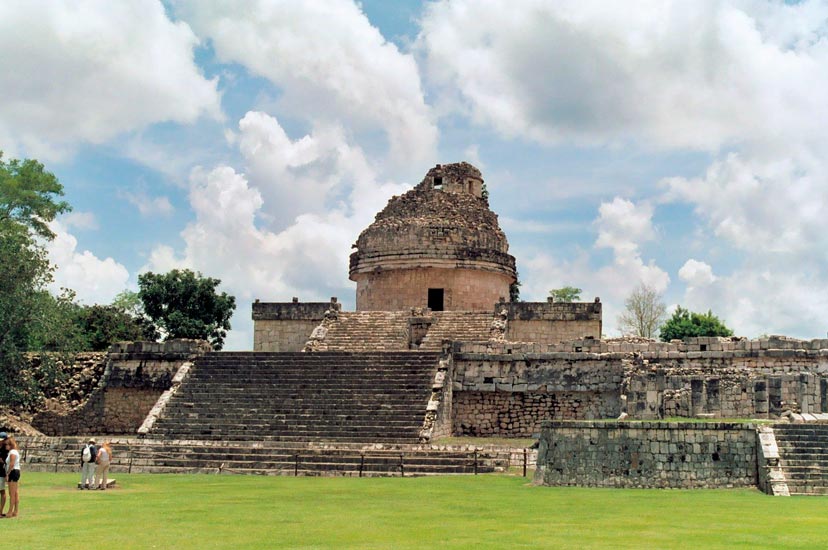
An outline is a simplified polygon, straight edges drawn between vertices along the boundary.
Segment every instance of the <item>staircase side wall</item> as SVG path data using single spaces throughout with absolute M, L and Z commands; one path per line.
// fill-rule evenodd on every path
M 65 436 L 95 434 L 134 434 L 162 393 L 170 387 L 173 377 L 182 363 L 211 350 L 207 342 L 191 340 L 172 340 L 162 344 L 147 342 L 123 343 L 113 345 L 108 354 L 106 370 L 98 386 L 92 393 L 87 401 L 77 408 L 66 412 L 43 411 L 35 415 L 31 424 L 45 434 L 53 436 Z

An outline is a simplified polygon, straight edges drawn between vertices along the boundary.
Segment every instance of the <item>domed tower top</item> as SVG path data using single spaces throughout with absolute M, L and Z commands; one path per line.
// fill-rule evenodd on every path
M 483 179 L 479 170 L 465 161 L 457 164 L 438 165 L 431 169 L 421 183 L 404 195 L 392 197 L 370 226 L 360 234 L 350 261 L 350 278 L 357 282 L 357 310 L 400 310 L 412 307 L 429 307 L 434 310 L 476 310 L 491 311 L 498 300 L 508 300 L 510 284 L 516 281 L 515 260 L 508 252 L 508 242 L 487 202 L 483 197 Z
M 428 171 L 426 177 L 421 185 L 425 185 L 435 190 L 440 190 L 451 193 L 465 193 L 482 199 L 483 183 L 482 173 L 474 166 L 466 162 L 445 165 L 437 165 Z

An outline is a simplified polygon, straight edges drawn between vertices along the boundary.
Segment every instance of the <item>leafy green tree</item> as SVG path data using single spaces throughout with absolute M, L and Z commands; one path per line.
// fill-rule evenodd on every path
M 134 316 L 115 305 L 93 305 L 80 307 L 75 318 L 75 323 L 85 343 L 85 349 L 93 351 L 105 351 L 114 343 L 121 341 L 154 341 L 159 337 L 154 325 L 144 318 Z
M 732 336 L 733 332 L 716 316 L 709 310 L 706 314 L 693 312 L 679 306 L 670 318 L 661 326 L 660 337 L 662 341 L 669 341 L 673 339 L 682 339 L 686 337 L 717 336 Z
M 578 301 L 581 299 L 580 295 L 583 289 L 575 287 L 566 286 L 561 288 L 551 290 L 550 295 L 553 299 L 554 302 L 566 302 L 566 303 Z
M 63 188 L 54 174 L 45 170 L 44 165 L 35 160 L 29 159 L 22 161 L 15 159 L 5 162 L 0 151 L 0 224 L 25 227 L 39 237 L 50 240 L 55 236 L 47 225 L 59 214 L 70 211 L 71 208 L 67 202 L 56 200 L 64 195 Z
M 231 327 L 229 322 L 235 308 L 235 298 L 222 291 L 220 295 L 216 290 L 221 280 L 203 276 L 190 270 L 176 270 L 163 274 L 145 273 L 139 276 L 139 293 L 145 313 L 167 338 L 191 338 L 208 340 L 216 350 L 220 350 L 223 346 L 226 333 Z
M 55 237 L 47 225 L 59 214 L 70 210 L 69 204 L 58 199 L 63 196 L 63 189 L 55 176 L 45 170 L 42 164 L 33 160 L 16 160 L 4 161 L 0 152 L 0 403 L 10 407 L 24 406 L 37 401 L 42 394 L 38 381 L 28 370 L 28 362 L 23 354 L 35 344 L 40 345 L 43 339 L 39 337 L 52 312 L 50 300 L 46 287 L 52 280 L 53 269 L 41 243 Z M 46 378 L 52 378 L 53 363 L 45 362 L 39 372 Z
M 511 302 L 521 302 L 520 296 L 520 292 L 521 282 L 517 280 L 509 286 L 509 295 L 510 293 L 509 300 Z

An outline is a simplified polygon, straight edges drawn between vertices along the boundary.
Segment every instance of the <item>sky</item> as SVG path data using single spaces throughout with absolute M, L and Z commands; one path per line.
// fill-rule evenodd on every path
M 480 167 L 518 267 L 523 300 L 544 301 L 552 288 L 580 286 L 583 299 L 602 298 L 606 336 L 618 336 L 617 318 L 630 291 L 642 282 L 658 289 L 668 305 L 715 313 L 739 335 L 782 334 L 805 338 L 825 337 L 828 326 L 828 0 L 804 2 L 644 0 L 634 2 L 509 0 L 408 2 L 332 0 L 296 1 L 72 1 L 6 0 L 0 4 L 0 146 L 5 158 L 37 158 L 59 177 L 75 210 L 53 223 L 58 236 L 47 248 L 57 268 L 53 288 L 70 287 L 84 303 L 109 303 L 120 290 L 136 288 L 139 273 L 185 267 L 222 280 L 222 289 L 236 296 L 238 306 L 226 349 L 252 348 L 251 301 L 325 301 L 335 295 L 352 310 L 356 288 L 347 275 L 350 246 L 391 196 L 416 186 L 433 164 L 466 161 Z

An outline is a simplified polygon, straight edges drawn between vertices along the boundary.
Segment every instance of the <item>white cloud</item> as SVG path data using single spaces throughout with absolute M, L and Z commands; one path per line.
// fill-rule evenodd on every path
M 686 283 L 691 287 L 702 287 L 710 284 L 716 280 L 710 265 L 702 261 L 698 261 L 694 259 L 688 259 L 679 270 L 678 274 L 680 279 Z
M 656 147 L 686 147 L 716 150 L 724 144 L 739 142 L 746 136 L 775 132 L 783 138 L 821 132 L 828 109 L 828 71 L 824 70 L 828 51 L 824 39 L 828 6 L 823 2 L 770 6 L 759 2 L 673 1 L 654 0 L 631 7 L 625 3 L 610 3 L 598 0 L 573 0 L 550 3 L 542 0 L 476 2 L 472 0 L 432 2 L 426 10 L 418 43 L 433 83 L 441 88 L 441 99 L 467 111 L 478 122 L 490 125 L 507 137 L 528 137 L 543 143 L 567 142 L 598 143 L 639 140 Z M 796 23 L 781 25 L 780 19 Z
M 73 228 L 83 230 L 97 230 L 99 227 L 98 222 L 94 213 L 86 211 L 73 211 L 61 217 L 60 221 L 68 229 Z
M 347 121 L 349 128 L 382 129 L 386 133 L 393 159 L 400 161 L 431 161 L 437 137 L 437 131 L 423 97 L 417 65 L 412 56 L 401 53 L 394 44 L 386 41 L 377 28 L 373 27 L 358 5 L 351 1 L 326 0 L 310 2 L 271 1 L 209 3 L 184 1 L 174 3 L 177 14 L 190 23 L 199 35 L 210 39 L 219 61 L 240 63 L 252 72 L 268 79 L 281 89 L 280 104 L 284 113 L 337 124 Z
M 276 119 L 260 113 L 247 113 L 241 124 L 240 145 L 252 173 L 262 180 L 258 186 L 245 174 L 223 165 L 210 169 L 195 169 L 191 175 L 189 199 L 196 218 L 180 233 L 185 245 L 179 253 L 166 246 L 155 247 L 144 270 L 163 271 L 176 267 L 187 267 L 222 280 L 225 288 L 238 299 L 239 310 L 233 320 L 235 337 L 227 346 L 250 347 L 252 339 L 248 308 L 252 299 L 285 300 L 297 295 L 303 300 L 326 300 L 331 296 L 339 296 L 346 304 L 353 301 L 354 287 L 347 279 L 350 245 L 392 194 L 402 192 L 405 186 L 381 182 L 359 148 L 338 139 L 342 133 L 323 131 L 322 137 L 312 134 L 293 140 L 289 139 Z M 291 185 L 314 185 L 322 181 L 320 189 L 311 192 L 329 193 L 339 198 L 320 212 L 303 212 L 290 219 L 297 212 L 289 200 L 265 201 L 265 185 L 281 189 L 285 198 L 295 191 L 300 199 L 307 189 L 290 190 Z M 301 169 L 313 169 L 303 175 Z
M 599 207 L 599 213 L 593 224 L 598 234 L 594 245 L 595 249 L 610 248 L 614 251 L 612 261 L 599 264 L 589 251 L 581 250 L 573 258 L 556 259 L 546 252 L 535 252 L 518 260 L 522 278 L 521 297 L 526 300 L 545 300 L 550 289 L 566 286 L 575 286 L 583 289 L 582 299 L 588 301 L 597 296 L 602 298 L 603 305 L 604 334 L 615 335 L 617 331 L 615 324 L 621 305 L 632 290 L 641 283 L 651 286 L 659 292 L 664 292 L 669 285 L 670 277 L 653 259 L 643 260 L 640 248 L 642 243 L 657 238 L 652 222 L 653 208 L 646 202 L 636 203 L 616 196 L 611 202 L 604 202 Z
M 110 303 L 116 294 L 127 288 L 129 276 L 128 270 L 121 264 L 109 257 L 102 260 L 88 250 L 78 251 L 78 240 L 59 222 L 53 222 L 50 227 L 56 234 L 56 238 L 45 245 L 50 262 L 56 266 L 52 290 L 56 292 L 62 287 L 70 288 L 76 292 L 78 300 L 88 304 L 99 303 L 103 304 Z
M 169 21 L 161 2 L 133 0 L 118 2 L 49 2 L 36 0 L 0 2 L 0 147 L 44 159 L 54 159 L 70 152 L 83 142 L 102 143 L 120 134 L 163 121 L 189 123 L 204 115 L 221 117 L 217 80 L 206 80 L 194 63 L 193 50 L 198 41 L 186 23 Z
M 150 196 L 145 192 L 141 190 L 135 191 L 120 190 L 117 195 L 122 197 L 137 208 L 142 216 L 146 217 L 159 216 L 171 216 L 175 210 L 168 197 L 164 196 Z

